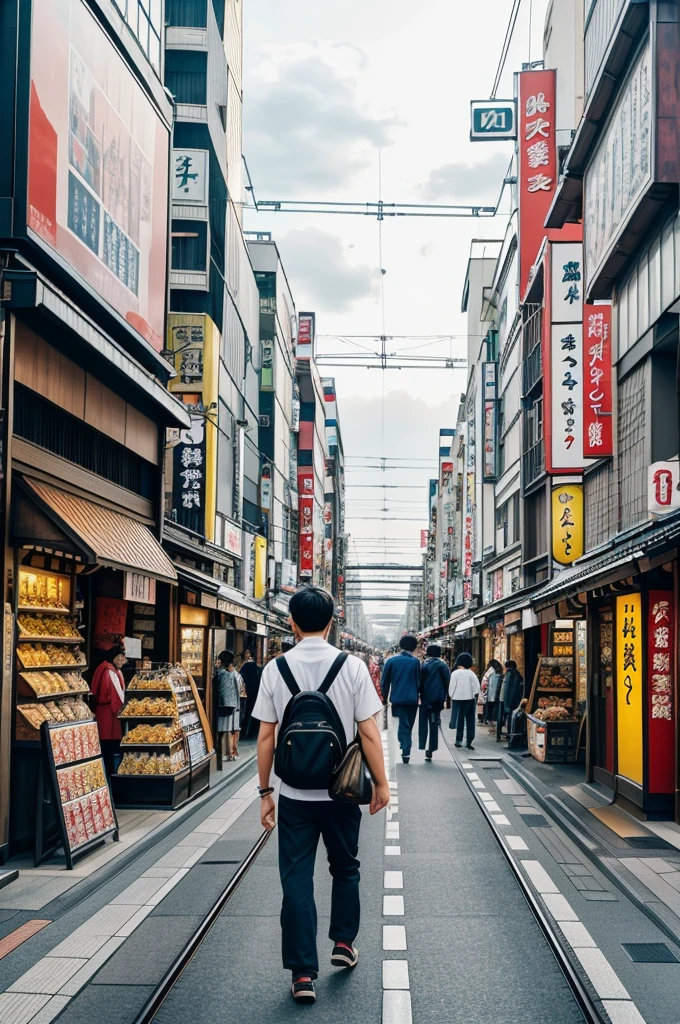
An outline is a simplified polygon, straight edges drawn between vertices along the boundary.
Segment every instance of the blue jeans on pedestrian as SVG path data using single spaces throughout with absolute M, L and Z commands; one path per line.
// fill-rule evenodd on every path
M 393 715 L 398 721 L 398 740 L 402 755 L 409 758 L 412 745 L 412 733 L 415 722 L 418 709 L 417 704 L 410 705 L 402 704 L 392 704 L 392 711 Z
M 450 729 L 456 729 L 456 744 L 462 745 L 463 741 L 464 729 L 466 732 L 466 742 L 468 747 L 473 743 L 475 735 L 477 698 L 475 697 L 468 700 L 452 700 L 452 712 L 450 724 Z

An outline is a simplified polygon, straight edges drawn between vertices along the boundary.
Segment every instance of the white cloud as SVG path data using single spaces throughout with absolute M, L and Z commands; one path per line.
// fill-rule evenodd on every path
M 506 172 L 510 163 L 509 155 L 495 153 L 482 162 L 473 163 L 453 162 L 436 168 L 431 171 L 427 180 L 420 188 L 425 198 L 434 201 L 455 201 L 472 199 L 476 202 L 483 203 L 497 199 Z
M 373 114 L 358 100 L 353 70 L 362 68 L 363 54 L 355 48 L 337 44 L 331 47 L 321 46 L 288 47 L 268 54 L 245 97 L 245 154 L 253 177 L 256 193 L 259 197 L 287 198 L 291 196 L 314 199 L 319 194 L 337 189 L 374 162 L 376 150 L 391 145 L 391 132 L 399 123 L 397 116 Z
M 363 299 L 375 298 L 378 292 L 379 272 L 377 268 L 366 264 L 353 264 L 347 258 L 348 248 L 338 236 L 314 227 L 308 227 L 301 230 L 293 230 L 281 237 L 278 244 L 299 308 L 310 308 L 320 311 L 339 313 L 346 312 L 353 303 Z

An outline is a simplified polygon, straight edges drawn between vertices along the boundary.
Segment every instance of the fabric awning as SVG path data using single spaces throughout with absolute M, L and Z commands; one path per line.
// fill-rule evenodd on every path
M 204 593 L 215 595 L 220 594 L 220 581 L 200 571 L 184 565 L 180 563 L 175 562 L 175 567 L 180 581 Z
M 42 511 L 71 541 L 85 556 L 88 561 L 116 569 L 133 571 L 166 582 L 176 583 L 177 575 L 171 561 L 148 527 L 129 516 L 37 480 L 24 477 L 23 482 L 28 493 Z
M 457 625 L 455 629 L 455 635 L 459 636 L 460 635 L 474 628 L 475 622 L 474 618 L 469 618 L 464 620 Z

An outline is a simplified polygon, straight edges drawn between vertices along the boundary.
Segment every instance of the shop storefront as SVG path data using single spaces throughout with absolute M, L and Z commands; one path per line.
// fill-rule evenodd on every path
M 616 799 L 651 817 L 678 817 L 675 801 L 677 786 L 677 565 L 675 545 L 680 534 L 680 516 L 668 516 L 663 524 L 644 524 L 613 550 L 585 560 L 558 576 L 534 597 L 537 613 L 544 621 L 568 610 L 580 616 L 573 619 L 573 630 L 559 629 L 560 621 L 551 623 L 553 658 L 565 658 L 569 649 L 569 693 L 555 695 L 572 701 L 575 716 L 580 718 L 578 745 L 585 758 L 585 777 L 609 788 Z
M 72 851 L 82 852 L 109 819 L 101 799 L 110 800 L 109 782 L 114 782 L 113 802 L 123 803 L 116 799 L 115 776 L 102 784 L 97 728 L 91 708 L 90 682 L 110 648 L 120 644 L 127 653 L 126 683 L 146 665 L 168 661 L 168 607 L 177 582 L 174 568 L 148 526 L 138 519 L 27 474 L 15 473 L 11 525 L 14 565 L 6 610 L 6 640 L 15 639 L 13 653 L 15 709 L 11 764 L 10 849 L 15 850 L 36 844 L 36 860 L 48 854 L 58 839 L 60 819 Z M 174 776 L 186 765 L 162 756 L 154 749 L 153 758 L 141 751 L 137 756 L 140 799 L 134 805 L 159 804 L 150 794 L 156 775 Z M 71 780 L 50 796 L 50 780 L 45 774 L 58 732 L 61 745 L 52 781 Z M 92 723 L 94 730 L 85 749 L 79 741 L 80 723 Z M 67 796 L 73 790 L 83 791 L 79 797 Z

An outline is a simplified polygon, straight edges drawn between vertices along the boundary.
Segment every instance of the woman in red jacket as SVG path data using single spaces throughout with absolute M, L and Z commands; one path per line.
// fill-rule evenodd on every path
M 106 652 L 105 659 L 95 671 L 91 685 L 92 702 L 99 732 L 103 757 L 108 774 L 113 774 L 117 766 L 121 737 L 121 725 L 118 715 L 124 704 L 125 682 L 120 668 L 127 662 L 122 646 L 115 646 Z

